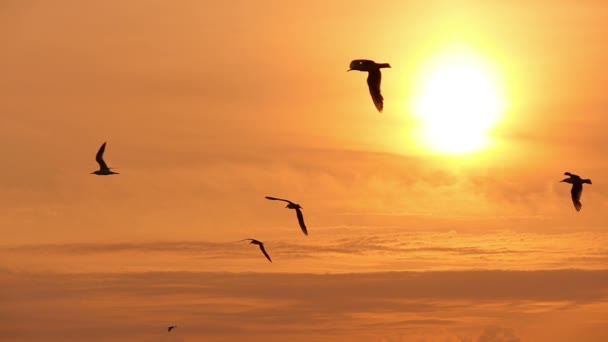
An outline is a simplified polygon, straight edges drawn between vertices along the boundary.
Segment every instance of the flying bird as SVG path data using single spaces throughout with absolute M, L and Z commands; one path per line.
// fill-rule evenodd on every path
M 349 71 L 355 70 L 368 72 L 367 82 L 372 99 L 378 111 L 382 113 L 383 107 L 383 97 L 380 88 L 382 75 L 380 69 L 383 68 L 391 68 L 390 64 L 386 63 L 377 63 L 371 60 L 359 59 L 351 61 Z
M 285 199 L 278 198 L 267 196 L 265 196 L 266 199 L 271 200 L 275 200 L 287 202 L 286 208 L 293 209 L 295 209 L 300 228 L 305 235 L 308 235 L 307 229 L 305 224 L 304 221 L 303 215 L 301 210 L 299 210 L 303 208 L 298 204 L 297 204 Z
M 581 179 L 581 177 L 577 175 L 573 174 L 569 172 L 565 172 L 564 174 L 570 177 L 559 182 L 564 182 L 572 184 L 571 195 L 574 206 L 577 211 L 580 211 L 582 207 L 580 200 L 582 193 L 583 187 L 583 183 L 592 184 L 591 179 Z
M 168 328 L 168 332 L 170 332 L 178 326 L 169 326 Z
M 105 141 L 99 149 L 96 155 L 96 160 L 100 167 L 100 169 L 91 173 L 91 174 L 102 175 L 106 175 L 119 174 L 117 173 L 112 171 L 107 165 L 103 159 L 103 155 L 105 151 L 106 143 Z
M 260 241 L 255 239 L 247 238 L 249 239 L 244 239 L 239 241 L 250 241 L 250 245 L 251 244 L 259 245 L 259 247 L 262 252 L 268 260 L 272 263 L 272 261 L 270 257 L 266 251 L 264 247 L 264 244 Z

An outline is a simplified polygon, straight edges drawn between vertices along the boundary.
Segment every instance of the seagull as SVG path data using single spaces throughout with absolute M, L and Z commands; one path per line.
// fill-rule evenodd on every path
M 168 328 L 168 332 L 170 332 L 178 326 L 169 326 Z
M 270 257 L 266 251 L 264 247 L 264 244 L 260 241 L 255 239 L 247 238 L 249 239 L 238 240 L 241 241 L 251 241 L 250 244 L 254 244 L 259 245 L 260 249 L 267 259 L 272 263 L 272 261 Z
M 105 151 L 106 143 L 107 142 L 104 142 L 98 151 L 96 155 L 96 160 L 99 165 L 100 165 L 100 169 L 91 173 L 91 174 L 102 175 L 107 175 L 118 174 L 120 173 L 113 172 L 107 165 L 103 159 L 103 155 Z
M 381 84 L 381 68 L 391 68 L 390 64 L 386 63 L 377 63 L 371 60 L 359 59 L 351 61 L 349 71 L 355 70 L 362 71 L 368 71 L 368 76 L 367 81 L 370 93 L 374 103 L 378 111 L 382 113 L 383 107 L 383 97 L 381 94 L 380 86 Z
M 569 172 L 565 172 L 564 174 L 570 177 L 559 182 L 564 182 L 572 184 L 571 195 L 574 206 L 577 211 L 580 211 L 582 207 L 580 200 L 582 193 L 583 187 L 583 183 L 592 184 L 591 179 L 581 179 L 581 177 L 577 175 L 573 174 Z
M 304 221 L 303 215 L 301 210 L 299 210 L 303 208 L 298 204 L 297 204 L 285 199 L 275 198 L 276 197 L 265 196 L 266 199 L 271 200 L 275 200 L 287 202 L 286 208 L 293 209 L 295 209 L 299 224 L 300 227 L 302 231 L 305 235 L 308 235 L 307 229 L 305 224 Z

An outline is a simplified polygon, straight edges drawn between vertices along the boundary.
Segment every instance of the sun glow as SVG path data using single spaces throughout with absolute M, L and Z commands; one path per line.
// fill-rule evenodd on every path
M 415 85 L 416 92 L 412 102 L 412 112 L 420 122 L 421 142 L 429 149 L 440 154 L 457 155 L 481 151 L 489 147 L 491 142 L 490 131 L 499 123 L 505 108 L 504 97 L 497 73 L 484 59 L 467 51 L 449 51 L 432 60 L 422 69 Z

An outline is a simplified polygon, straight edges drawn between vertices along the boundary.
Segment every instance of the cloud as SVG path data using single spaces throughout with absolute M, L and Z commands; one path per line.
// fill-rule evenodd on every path
M 605 290 L 608 285 L 608 271 L 556 270 L 552 271 L 455 271 L 433 272 L 401 272 L 329 274 L 224 273 L 172 272 L 120 273 L 64 274 L 32 274 L 7 271 L 0 279 L 7 285 L 15 285 L 22 281 L 35 281 L 30 284 L 22 284 L 27 288 L 48 296 L 67 297 L 90 293 L 149 295 L 163 295 L 196 294 L 203 291 L 208 295 L 212 295 L 254 300 L 272 298 L 278 301 L 300 301 L 299 307 L 320 306 L 320 311 L 339 312 L 346 308 L 376 308 L 380 311 L 391 308 L 423 311 L 436 305 L 432 300 L 447 300 L 452 301 L 473 300 L 478 302 L 500 300 L 520 302 L 527 301 L 588 303 L 605 300 L 608 295 Z M 15 286 L 10 300 L 20 300 L 28 291 Z
M 606 245 L 608 233 L 579 233 L 543 234 L 508 232 L 490 232 L 483 234 L 448 232 L 413 231 L 400 228 L 383 228 L 380 235 L 374 227 L 332 227 L 311 229 L 312 244 L 298 236 L 297 227 L 278 227 L 271 238 L 259 238 L 263 234 L 251 236 L 262 240 L 275 263 L 268 265 L 259 265 L 261 254 L 258 249 L 238 240 L 250 236 L 242 234 L 213 241 L 158 241 L 40 244 L 30 244 L 14 246 L 0 246 L 0 259 L 12 261 L 0 265 L 15 270 L 28 269 L 58 271 L 78 270 L 82 272 L 145 271 L 216 271 L 239 272 L 254 269 L 261 271 L 294 273 L 293 271 L 315 273 L 332 272 L 336 273 L 405 270 L 439 270 L 494 269 L 517 270 L 559 269 L 564 267 L 588 269 L 603 269 L 608 255 Z M 281 238 L 283 229 L 297 233 L 291 238 Z
M 50 244 L 28 245 L 10 248 L 10 250 L 17 251 L 25 251 L 37 253 L 55 253 L 78 254 L 101 254 L 106 253 L 129 252 L 201 252 L 205 251 L 207 252 L 224 249 L 230 244 L 226 243 L 219 243 L 200 241 L 185 241 L 181 242 L 159 242 L 137 243 L 85 243 L 63 244 Z
M 314 245 L 298 242 L 294 240 L 280 241 L 269 240 L 265 241 L 267 248 L 274 254 L 284 259 L 298 259 L 307 258 L 324 259 L 329 254 L 344 257 L 354 255 L 398 255 L 402 257 L 406 255 L 434 254 L 443 255 L 460 255 L 465 256 L 523 254 L 533 252 L 533 250 L 511 249 L 507 247 L 495 247 L 485 248 L 477 246 L 452 246 L 441 244 L 403 242 L 390 236 L 382 237 L 367 237 L 335 239 Z M 29 253 L 48 256 L 50 254 L 60 255 L 64 254 L 89 256 L 114 254 L 135 253 L 158 253 L 188 256 L 194 256 L 198 258 L 236 258 L 251 257 L 247 243 L 238 244 L 236 240 L 231 242 L 186 241 L 127 243 L 88 243 L 24 245 L 0 250 L 19 253 Z
M 478 337 L 477 342 L 521 342 L 522 340 L 515 334 L 514 329 L 497 326 L 488 326 L 484 328 L 484 329 L 481 335 Z
M 608 308 L 608 271 L 559 270 L 555 271 L 533 271 L 392 272 L 388 273 L 316 274 L 213 273 L 185 272 L 109 273 L 74 274 L 1 272 L 2 304 L 0 316 L 4 317 L 0 333 L 12 341 L 32 341 L 44 336 L 50 341 L 75 341 L 87 336 L 87 340 L 100 341 L 106 339 L 140 341 L 162 338 L 160 328 L 172 323 L 180 326 L 180 336 L 189 339 L 208 338 L 213 341 L 242 339 L 246 334 L 277 341 L 304 334 L 310 339 L 337 341 L 347 338 L 356 341 L 376 340 L 384 336 L 390 341 L 395 331 L 402 331 L 405 337 L 420 336 L 430 341 L 441 340 L 436 336 L 462 336 L 479 336 L 478 341 L 518 341 L 513 329 L 499 328 L 487 324 L 488 317 L 498 317 L 508 323 L 542 304 L 544 311 L 533 311 L 536 318 L 548 317 L 556 313 L 575 319 L 580 312 L 605 313 Z

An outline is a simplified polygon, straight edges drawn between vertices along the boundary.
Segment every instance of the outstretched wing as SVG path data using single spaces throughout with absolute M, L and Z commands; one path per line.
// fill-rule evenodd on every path
M 259 244 L 259 246 L 262 252 L 268 260 L 272 263 L 272 261 L 270 257 L 266 251 L 263 244 Z
M 564 175 L 570 176 L 571 178 L 580 179 L 581 179 L 579 175 L 573 174 L 569 172 L 565 172 Z
M 571 195 L 574 206 L 577 211 L 580 211 L 582 207 L 580 200 L 582 193 L 583 188 L 582 183 L 577 183 L 579 184 L 574 183 L 571 190 Z
M 305 235 L 308 235 L 307 229 L 305 224 L 302 212 L 300 209 L 301 208 L 296 208 L 296 213 L 300 227 L 302 231 Z
M 286 199 L 283 199 L 269 196 L 265 196 L 266 199 L 270 200 L 274 200 L 283 201 L 289 203 L 294 203 Z
M 367 82 L 372 99 L 378 111 L 382 113 L 383 107 L 383 97 L 381 94 L 380 85 L 381 87 L 381 73 L 379 68 L 374 70 L 369 70 L 368 75 Z
M 103 155 L 105 151 L 106 143 L 105 141 L 99 149 L 96 155 L 96 160 L 99 165 L 101 170 L 106 170 L 108 169 L 107 165 L 103 159 Z

